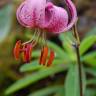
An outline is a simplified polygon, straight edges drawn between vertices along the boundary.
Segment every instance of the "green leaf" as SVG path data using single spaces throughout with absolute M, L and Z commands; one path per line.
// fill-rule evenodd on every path
M 87 85 L 94 84 L 92 85 L 96 85 L 96 78 L 92 78 L 94 79 L 87 80 Z
M 63 46 L 66 52 L 70 55 L 71 54 L 75 54 L 74 49 L 75 48 L 71 45 L 73 44 L 71 44 L 66 41 L 64 42 L 64 46 Z
M 32 57 L 35 58 L 39 57 L 41 53 L 40 50 L 37 50 L 32 52 Z
M 78 66 L 75 64 L 73 65 L 69 68 L 69 71 L 66 78 L 65 84 L 64 88 L 65 86 L 65 96 L 80 96 L 79 93 L 79 83 L 78 70 Z M 85 91 L 86 85 L 86 81 L 85 74 L 84 70 L 82 70 L 82 76 L 83 90 L 83 94 Z M 83 67 L 82 66 L 82 68 L 83 68 Z
M 64 44 L 64 49 L 68 55 L 69 58 L 71 62 L 74 61 L 76 61 L 76 54 L 72 45 L 70 45 L 66 40 Z
M 70 61 L 74 61 L 72 62 L 76 61 L 76 56 L 74 48 L 72 45 L 74 41 L 74 36 L 73 38 L 72 32 L 65 32 L 67 33 L 60 34 L 59 37 L 62 42 L 63 47 L 65 52 L 67 53 L 68 57 L 69 60 L 70 58 Z
M 22 72 L 31 71 L 38 70 L 42 68 L 42 66 L 38 64 L 38 63 L 37 59 L 36 61 L 34 61 L 31 63 L 25 64 L 21 66 L 20 71 Z
M 12 7 L 14 7 L 10 4 L 4 7 L 5 8 L 0 9 L 0 41 L 1 43 L 3 39 L 4 40 L 6 36 L 7 36 L 11 26 L 12 12 Z
M 87 54 L 83 56 L 83 60 L 84 62 L 93 66 L 96 66 L 96 52 L 94 50 L 93 52 L 87 53 Z
M 32 56 L 33 58 L 37 58 L 40 57 L 41 51 L 42 50 L 37 50 L 32 52 Z M 56 51 L 54 52 L 57 54 L 58 54 Z M 60 56 L 55 56 L 57 58 Z M 48 44 L 48 46 L 49 46 L 49 45 Z M 48 55 L 49 57 L 49 54 Z
M 45 88 L 42 89 L 33 93 L 32 93 L 29 95 L 27 96 L 49 96 L 49 95 L 57 92 L 63 89 L 63 86 L 58 85 L 56 86 L 57 85 Z
M 92 89 L 93 88 L 88 88 L 86 91 L 85 96 L 96 96 L 96 90 Z
M 66 32 L 59 35 L 60 40 L 63 42 L 63 45 L 66 40 L 67 40 L 68 43 L 72 42 L 73 41 L 74 41 L 73 33 L 70 31 L 68 32 Z
M 22 65 L 20 69 L 21 72 L 31 71 L 38 70 L 42 68 L 46 68 L 43 66 L 39 65 L 37 60 L 35 60 L 30 63 Z M 53 62 L 52 66 L 59 64 L 68 64 L 67 62 L 61 59 L 55 59 Z M 65 65 L 65 66 L 66 66 L 67 65 Z
M 55 53 L 56 51 L 56 55 L 63 59 L 69 60 L 68 57 L 67 53 L 65 52 L 64 51 L 64 50 L 54 43 L 50 42 L 48 42 L 48 46 L 54 50 Z
M 35 73 L 25 77 L 20 80 L 17 81 L 6 90 L 5 94 L 10 94 L 15 92 L 23 88 L 27 87 L 27 86 L 36 82 L 51 75 L 55 74 L 59 72 L 61 72 L 65 70 L 67 70 L 65 69 L 69 67 L 68 66 L 64 67 L 59 65 L 58 66 L 50 67 L 51 68 L 46 68 Z
M 69 33 L 69 32 L 66 34 L 64 33 L 59 36 L 59 37 L 62 42 L 63 47 L 66 52 L 70 54 L 74 52 L 74 49 L 72 45 L 72 39 L 71 41 L 72 36 L 70 36 L 72 32 Z
M 87 37 L 81 42 L 80 49 L 80 55 L 82 55 L 93 45 L 96 41 L 96 36 L 94 35 L 90 35 L 92 36 Z
M 86 68 L 85 71 L 90 74 L 96 77 L 96 67 L 91 67 L 93 68 Z
M 65 96 L 64 91 L 64 85 L 63 88 L 57 91 L 55 95 L 56 96 Z

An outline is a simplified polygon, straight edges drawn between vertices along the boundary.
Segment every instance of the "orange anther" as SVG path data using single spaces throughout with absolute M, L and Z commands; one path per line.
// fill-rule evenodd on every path
M 42 51 L 41 52 L 40 60 L 39 63 L 45 65 L 46 63 L 47 58 L 48 54 L 48 47 L 46 46 L 44 46 Z
M 42 62 L 43 50 L 42 48 L 41 53 L 41 55 L 39 60 L 39 64 L 43 63 Z
M 15 59 L 18 60 L 19 58 L 20 52 L 21 48 L 20 50 L 21 46 L 21 40 L 17 41 L 16 43 L 13 51 Z
M 24 44 L 22 49 L 23 51 L 24 49 L 25 51 L 21 52 L 23 53 L 22 54 L 23 62 L 26 62 L 26 52 L 25 52 L 26 50 L 26 44 L 25 46 Z
M 54 51 L 51 51 L 50 54 L 49 61 L 48 59 L 47 66 L 49 67 L 52 63 L 54 59 L 55 56 Z
M 25 62 L 29 62 L 31 59 L 32 45 L 33 44 L 26 44 L 28 45 L 24 45 L 23 48 L 25 51 L 23 53 L 23 61 Z

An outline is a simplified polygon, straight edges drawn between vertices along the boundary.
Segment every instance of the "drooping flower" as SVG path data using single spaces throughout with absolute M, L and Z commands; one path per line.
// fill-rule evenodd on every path
M 69 8 L 70 13 L 71 17 L 71 19 L 69 22 L 69 18 L 68 13 L 64 8 L 59 7 L 55 5 L 51 2 L 47 0 L 25 0 L 19 7 L 17 10 L 17 18 L 20 24 L 25 27 L 29 28 L 33 28 L 37 29 L 35 30 L 36 32 L 34 33 L 38 38 L 39 39 L 40 36 L 45 37 L 45 33 L 48 32 L 56 34 L 64 32 L 68 30 L 73 26 L 77 19 L 77 14 L 76 9 L 74 5 L 71 0 L 65 0 L 66 3 L 68 8 Z M 25 58 L 24 60 L 28 62 L 30 60 L 29 57 L 30 59 L 30 54 L 33 48 L 37 43 L 38 40 L 36 40 L 34 38 L 29 42 L 25 42 L 27 43 L 21 44 L 20 40 L 19 42 L 18 40 L 14 49 L 15 50 L 14 53 L 16 54 L 14 54 L 17 59 L 19 54 L 22 52 L 24 53 L 24 58 Z M 48 53 L 48 49 L 49 49 L 47 45 L 45 44 L 42 49 L 41 52 L 40 60 L 39 63 L 45 65 L 46 65 L 46 61 L 47 62 L 47 66 L 50 66 L 53 61 L 54 57 L 54 53 L 51 49 L 50 52 L 50 56 L 48 62 L 47 61 Z M 20 50 L 20 45 L 22 45 L 23 45 L 21 49 Z

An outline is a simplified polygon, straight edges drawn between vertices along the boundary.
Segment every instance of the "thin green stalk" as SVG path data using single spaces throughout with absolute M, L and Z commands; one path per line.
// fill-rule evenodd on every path
M 82 77 L 82 67 L 80 59 L 80 50 L 79 52 L 80 41 L 79 36 L 77 30 L 76 23 L 74 26 L 74 29 L 73 33 L 76 40 L 75 44 L 74 45 L 76 51 L 77 61 L 78 65 L 78 69 L 79 81 L 79 86 L 80 92 L 80 96 L 83 96 L 83 90 Z

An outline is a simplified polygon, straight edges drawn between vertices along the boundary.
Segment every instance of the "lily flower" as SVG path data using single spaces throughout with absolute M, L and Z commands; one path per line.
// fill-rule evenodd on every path
M 35 29 L 34 35 L 38 37 L 36 41 L 33 37 L 30 41 L 21 44 L 20 40 L 19 42 L 18 40 L 15 46 L 14 51 L 15 58 L 19 58 L 18 57 L 21 51 L 22 52 L 23 52 L 25 62 L 31 61 L 30 60 L 30 55 L 34 46 L 37 44 L 40 37 L 41 36 L 46 40 L 46 32 L 50 32 L 50 34 L 52 33 L 56 34 L 60 34 L 60 33 L 68 31 L 74 25 L 77 20 L 77 12 L 75 6 L 71 0 L 65 0 L 65 4 L 66 2 L 68 9 L 69 7 L 70 16 L 71 14 L 71 19 L 69 18 L 68 13 L 65 9 L 57 6 L 52 3 L 51 1 L 47 0 L 25 0 L 19 7 L 17 10 L 17 19 L 22 26 L 33 29 L 34 27 Z M 48 53 L 49 49 L 46 43 L 46 41 L 44 45 L 42 48 L 41 53 L 41 54 L 39 62 L 40 64 L 50 66 L 54 60 L 55 54 L 53 50 L 50 50 L 50 55 L 48 60 L 47 62 Z M 20 50 L 20 45 L 22 45 L 22 47 Z

